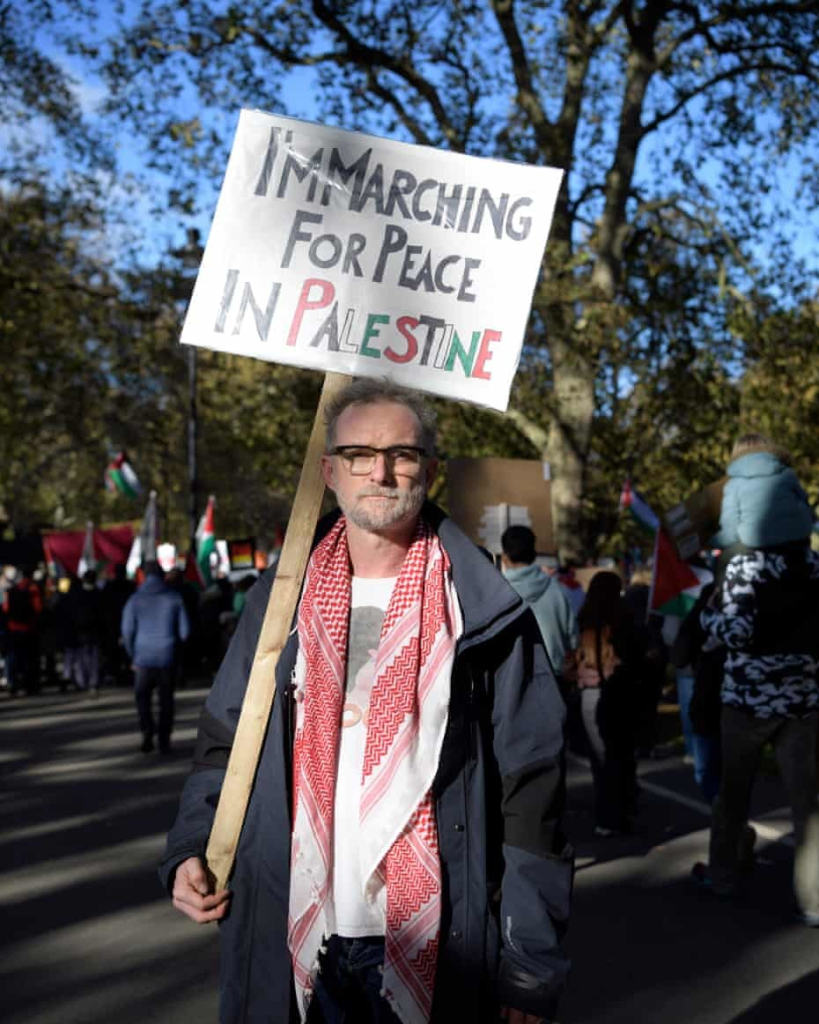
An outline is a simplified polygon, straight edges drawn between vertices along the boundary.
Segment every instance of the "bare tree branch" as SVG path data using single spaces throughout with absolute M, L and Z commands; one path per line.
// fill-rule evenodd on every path
M 313 0 L 313 10 L 319 20 L 336 35 L 345 47 L 344 60 L 361 68 L 376 67 L 393 74 L 416 91 L 421 98 L 427 102 L 434 118 L 447 142 L 454 148 L 462 141 L 456 128 L 451 120 L 439 94 L 430 81 L 420 74 L 412 63 L 403 59 L 398 59 L 385 51 L 368 45 L 357 39 L 328 3 L 318 0 Z
M 527 54 L 517 26 L 514 14 L 514 0 L 493 0 L 493 9 L 508 49 L 512 68 L 517 88 L 517 102 L 529 120 L 540 148 L 544 152 L 552 152 L 556 149 L 553 127 L 540 101 L 534 84 Z

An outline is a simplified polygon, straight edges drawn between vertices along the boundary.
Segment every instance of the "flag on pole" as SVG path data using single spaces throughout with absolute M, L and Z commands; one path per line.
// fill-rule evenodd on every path
M 82 553 L 78 564 L 77 575 L 81 578 L 88 570 L 96 570 L 97 564 L 94 549 L 94 523 L 88 520 Z
M 652 583 L 649 601 L 649 611 L 664 615 L 685 617 L 692 608 L 703 586 L 712 580 L 712 573 L 706 569 L 689 565 L 679 557 L 676 547 L 664 529 L 660 528 L 656 534 Z
M 143 518 L 140 532 L 135 538 L 128 558 L 126 571 L 129 577 L 133 578 L 142 564 L 147 561 L 156 561 L 157 555 L 156 553 L 159 535 L 157 505 L 157 493 L 154 489 L 149 492 L 149 498 Z
M 106 488 L 112 493 L 120 493 L 129 498 L 136 498 L 141 491 L 141 486 L 136 473 L 128 460 L 125 452 L 118 452 L 105 471 L 104 478 Z
M 193 584 L 199 589 L 203 588 L 204 582 L 195 557 L 194 552 L 188 551 L 185 557 L 185 564 L 183 574 L 183 580 Z
M 620 508 L 629 511 L 639 526 L 652 533 L 657 530 L 660 524 L 658 517 L 643 498 L 632 485 L 630 479 L 627 478 L 623 485 L 620 498 Z
M 621 492 L 620 507 L 629 511 L 640 527 L 655 534 L 652 580 L 649 601 L 649 611 L 658 614 L 684 617 L 691 610 L 702 587 L 713 578 L 708 570 L 692 566 L 679 557 L 676 547 L 660 523 L 659 518 L 631 483 L 630 479 L 626 479 Z
M 197 552 L 196 559 L 203 582 L 206 587 L 211 583 L 211 577 L 210 558 L 215 549 L 214 509 L 215 505 L 215 499 L 212 494 L 208 499 L 206 510 L 200 521 L 196 534 L 197 544 Z
M 157 504 L 157 494 L 156 490 L 150 490 L 148 503 L 144 516 L 140 533 L 141 557 L 142 562 L 155 561 L 157 556 L 157 547 L 159 539 Z

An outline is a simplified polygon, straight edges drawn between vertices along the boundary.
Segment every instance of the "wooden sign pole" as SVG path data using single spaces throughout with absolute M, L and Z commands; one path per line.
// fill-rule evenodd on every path
M 325 445 L 324 410 L 333 397 L 352 380 L 349 376 L 328 372 L 325 378 L 297 489 L 283 546 L 264 618 L 206 853 L 207 866 L 217 892 L 226 887 L 231 871 L 273 703 L 276 688 L 275 673 L 279 658 L 287 640 L 298 601 L 324 491 L 320 462 Z

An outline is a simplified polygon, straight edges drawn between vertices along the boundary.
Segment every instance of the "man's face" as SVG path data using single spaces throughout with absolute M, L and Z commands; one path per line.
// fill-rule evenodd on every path
M 364 530 L 375 532 L 389 532 L 391 528 L 415 522 L 437 468 L 437 461 L 431 458 L 421 458 L 417 466 L 412 467 L 399 460 L 393 461 L 383 454 L 378 454 L 369 471 L 361 475 L 353 475 L 349 461 L 338 455 L 323 455 L 322 470 L 326 485 L 334 491 L 340 508 L 349 521 Z M 364 448 L 421 447 L 420 426 L 414 413 L 404 405 L 387 401 L 369 404 L 348 406 L 336 421 L 335 448 L 358 446 Z

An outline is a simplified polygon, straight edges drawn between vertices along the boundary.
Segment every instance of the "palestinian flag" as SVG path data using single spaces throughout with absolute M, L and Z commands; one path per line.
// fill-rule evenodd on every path
M 138 496 L 141 490 L 141 485 L 135 472 L 128 461 L 125 452 L 120 452 L 113 459 L 107 468 L 104 477 L 106 489 L 113 493 L 119 493 L 129 498 L 134 498 Z
M 196 560 L 205 587 L 209 586 L 211 580 L 210 556 L 215 550 L 215 543 L 214 514 L 215 500 L 212 494 L 208 500 L 206 510 L 200 521 L 196 534 L 197 544 Z
M 680 559 L 675 544 L 661 527 L 657 530 L 654 554 L 653 575 L 649 604 L 649 611 L 664 615 L 672 615 L 682 618 L 686 616 L 693 606 L 703 586 L 712 580 L 712 573 L 708 570 L 692 566 Z
M 658 529 L 660 524 L 657 516 L 638 492 L 632 486 L 631 482 L 628 478 L 623 485 L 620 498 L 620 508 L 628 511 L 640 527 L 652 533 Z

